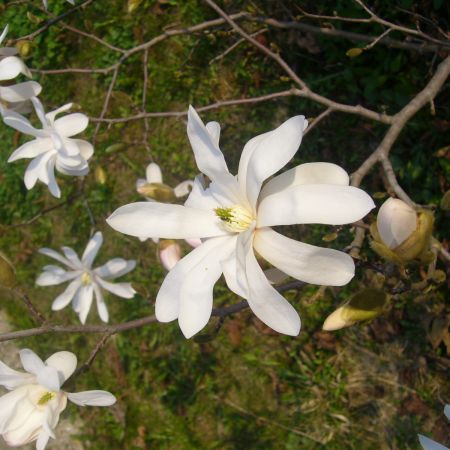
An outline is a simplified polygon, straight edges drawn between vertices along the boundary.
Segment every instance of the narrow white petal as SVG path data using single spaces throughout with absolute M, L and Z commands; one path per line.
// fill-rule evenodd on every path
M 193 182 L 190 180 L 186 180 L 188 181 L 184 181 L 177 185 L 174 189 L 174 193 L 177 198 L 179 198 L 183 197 L 187 195 L 191 192 L 193 186 Z
M 44 108 L 41 102 L 37 97 L 34 97 L 30 99 L 35 109 L 36 114 L 41 122 L 41 123 L 44 129 L 45 128 L 49 126 L 49 124 L 46 118 Z
M 61 192 L 59 187 L 56 181 L 54 170 L 55 168 L 55 162 L 56 158 L 54 157 L 48 160 L 47 164 L 47 168 L 48 180 L 47 184 L 50 192 L 54 197 L 59 198 L 61 197 Z
M 68 103 L 68 104 L 62 106 L 53 111 L 50 112 L 46 114 L 46 118 L 50 124 L 54 125 L 56 115 L 67 111 L 71 109 L 73 105 L 72 103 Z
M 220 136 L 221 128 L 219 123 L 215 121 L 211 121 L 206 124 L 206 128 L 211 138 L 213 143 L 218 147 L 219 147 Z
M 44 430 L 39 433 L 36 443 L 36 450 L 45 450 L 46 447 L 50 438 L 50 435 Z
M 32 350 L 28 349 L 22 349 L 19 353 L 22 365 L 25 370 L 29 373 L 36 375 L 42 370 L 45 366 L 43 362 L 39 356 L 35 354 Z
M 104 299 L 102 292 L 99 286 L 95 283 L 94 285 L 93 283 L 95 297 L 96 299 L 97 311 L 99 316 L 102 321 L 106 323 L 109 319 L 109 315 Z
M 146 181 L 149 183 L 161 183 L 163 182 L 163 178 L 162 173 L 160 168 L 157 164 L 152 162 L 147 166 L 146 171 Z
M 180 205 L 165 204 L 156 202 L 139 202 L 126 205 L 116 210 L 107 220 L 108 224 L 117 231 L 137 237 L 153 237 L 173 239 L 182 239 L 196 237 L 212 237 L 227 234 L 227 231 L 223 227 L 220 220 L 215 214 L 213 210 L 209 211 L 185 207 Z
M 35 379 L 34 375 L 17 371 L 11 368 L 2 362 L 0 360 L 0 385 L 4 386 L 6 389 L 11 390 L 16 389 L 17 387 L 32 383 Z
M 324 162 L 315 162 L 302 164 L 291 169 L 279 175 L 268 181 L 261 191 L 259 199 L 260 201 L 266 196 L 283 191 L 283 190 L 292 186 L 308 184 L 326 184 L 349 185 L 349 177 L 346 171 L 339 166 L 335 164 Z
M 248 288 L 247 281 L 245 275 L 242 277 L 238 276 L 237 261 L 237 255 L 233 253 L 228 258 L 221 262 L 224 277 L 227 285 L 230 290 L 241 297 L 246 299 L 248 296 Z
M 332 286 L 341 286 L 346 284 L 353 278 L 355 269 L 353 260 L 348 254 L 332 249 L 323 248 L 296 241 L 286 237 L 276 232 L 269 228 L 261 228 L 256 231 L 253 244 L 256 251 L 271 264 L 292 277 L 308 283 Z
M 74 278 L 79 276 L 79 272 L 75 271 L 65 271 L 60 268 L 60 271 L 56 272 L 57 271 L 45 271 L 37 277 L 36 284 L 39 286 L 46 286 L 57 285 L 73 279 Z
M 111 279 L 117 278 L 135 269 L 136 264 L 136 260 L 126 260 L 122 258 L 114 258 L 103 265 L 95 269 L 94 272 L 97 275 L 102 278 Z
M 424 450 L 449 450 L 448 448 L 440 444 L 429 438 L 419 434 L 418 437 L 419 437 L 419 441 L 422 446 Z
M 70 137 L 80 133 L 85 130 L 88 125 L 89 121 L 88 117 L 81 113 L 73 113 L 57 119 L 54 122 L 54 127 L 58 133 L 65 137 Z
M 75 266 L 81 269 L 83 268 L 83 266 L 76 252 L 70 247 L 66 246 L 62 246 L 61 248 L 66 258 Z
M 92 264 L 103 242 L 103 238 L 102 233 L 98 230 L 93 236 L 88 243 L 84 252 L 82 256 L 82 262 L 83 266 L 89 269 L 92 267 Z
M 76 355 L 70 352 L 66 351 L 61 351 L 55 353 L 48 358 L 45 362 L 46 366 L 52 367 L 58 371 L 61 386 L 72 374 L 73 374 L 76 368 L 77 364 L 77 359 Z
M 86 320 L 92 304 L 93 296 L 93 288 L 92 284 L 90 284 L 85 286 L 81 286 L 78 290 L 74 302 L 74 310 L 78 313 L 81 324 L 85 324 Z
M 71 262 L 59 253 L 49 248 L 42 248 L 38 250 L 38 252 L 44 255 L 54 259 L 71 268 L 75 270 L 79 268 L 74 266 Z
M 200 118 L 194 108 L 190 105 L 188 113 L 188 121 L 187 132 L 194 154 L 197 165 L 200 171 L 206 175 L 213 181 L 219 173 L 228 173 L 228 169 L 223 155 L 213 137 L 212 137 Z
M 34 128 L 28 120 L 20 114 L 10 110 L 5 110 L 2 114 L 4 123 L 22 133 L 36 137 L 45 138 L 49 137 L 47 132 Z
M 340 225 L 354 222 L 364 217 L 375 205 L 370 196 L 361 189 L 350 186 L 319 184 L 315 185 L 303 185 L 293 186 L 275 194 L 265 197 L 261 202 L 258 209 L 258 227 L 282 225 L 317 223 L 335 225 Z
M 60 310 L 69 305 L 72 300 L 80 287 L 82 283 L 80 278 L 78 278 L 71 282 L 67 287 L 64 292 L 59 295 L 52 303 L 52 310 L 55 311 Z
M 87 391 L 76 393 L 67 393 L 68 399 L 74 403 L 80 406 L 111 406 L 116 402 L 116 398 L 110 393 L 106 391 L 96 390 Z
M 446 405 L 444 408 L 444 413 L 449 421 L 450 419 L 450 405 Z
M 9 158 L 7 162 L 12 162 L 21 159 L 30 158 L 34 158 L 45 152 L 52 150 L 53 146 L 51 139 L 47 138 L 39 138 L 32 141 L 27 142 L 14 151 Z
M 24 177 L 24 183 L 28 190 L 32 189 L 36 183 L 38 179 L 43 177 L 45 181 L 45 175 L 44 175 L 47 171 L 47 163 L 53 155 L 51 150 L 50 152 L 43 153 L 38 156 L 31 161 L 26 170 Z
M 7 34 L 9 29 L 9 25 L 7 24 L 4 28 L 0 36 L 0 44 L 2 43 L 5 38 Z
M 247 166 L 245 167 L 240 165 L 238 177 L 240 184 L 245 180 L 245 192 L 252 208 L 256 208 L 256 204 L 261 188 L 263 182 L 269 177 L 286 165 L 292 158 L 298 149 L 301 142 L 306 122 L 304 116 L 296 116 L 289 119 L 273 131 L 265 134 L 263 138 L 259 137 L 254 148 L 249 157 Z
M 15 103 L 24 101 L 29 99 L 37 95 L 41 92 L 42 88 L 40 84 L 34 81 L 26 81 L 28 82 L 19 83 L 14 85 L 8 86 L 0 86 L 0 98 L 7 102 L 11 103 Z
M 120 297 L 129 299 L 134 297 L 136 292 L 130 283 L 120 282 L 122 283 L 110 283 L 96 276 L 96 279 L 100 286 L 106 290 Z

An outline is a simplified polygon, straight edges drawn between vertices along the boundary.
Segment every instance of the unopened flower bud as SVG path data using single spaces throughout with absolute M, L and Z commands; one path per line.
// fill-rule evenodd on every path
M 172 269 L 181 258 L 181 249 L 179 244 L 174 240 L 160 240 L 159 245 L 159 255 L 160 261 L 164 268 L 169 271 Z
M 137 188 L 138 193 L 145 196 L 160 202 L 173 202 L 176 198 L 173 189 L 169 186 L 163 183 L 145 183 Z
M 32 44 L 30 41 L 26 40 L 21 40 L 16 43 L 16 47 L 21 57 L 25 58 L 25 57 L 29 56 L 30 53 L 32 48 Z

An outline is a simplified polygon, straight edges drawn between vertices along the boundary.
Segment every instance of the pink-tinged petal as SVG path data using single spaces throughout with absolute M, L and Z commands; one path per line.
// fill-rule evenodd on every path
M 20 114 L 10 110 L 4 110 L 2 113 L 4 123 L 22 133 L 36 137 L 43 138 L 48 138 L 49 136 L 47 132 L 34 128 L 28 120 Z
M 77 280 L 72 281 L 62 293 L 53 301 L 52 306 L 52 311 L 56 311 L 60 310 L 69 305 L 72 300 L 76 294 L 79 288 L 81 287 L 82 283 L 80 278 L 75 279 Z
M 213 302 L 213 288 L 222 273 L 222 268 L 221 261 L 229 257 L 230 253 L 235 249 L 235 237 L 227 237 L 212 239 L 212 241 L 216 241 L 211 247 L 210 251 L 206 253 L 186 275 L 183 280 L 179 292 L 179 305 L 178 322 L 181 330 L 186 338 L 190 338 L 204 328 L 208 322 L 211 315 Z
M 33 383 L 35 379 L 34 375 L 27 373 L 19 372 L 11 368 L 2 362 L 0 360 L 0 385 L 4 386 L 7 390 L 12 390 L 24 385 Z
M 295 336 L 299 333 L 301 324 L 299 316 L 295 309 L 291 306 L 287 300 L 272 287 L 265 276 L 263 271 L 257 262 L 252 247 L 252 239 L 248 238 L 242 245 L 242 250 L 245 255 L 245 276 L 247 280 L 248 290 L 248 294 L 247 299 L 250 307 L 257 317 L 269 327 L 280 333 Z
M 98 284 L 106 290 L 120 297 L 129 299 L 134 297 L 136 292 L 130 283 L 120 282 L 122 283 L 110 283 L 98 277 L 96 279 Z
M 258 209 L 258 227 L 281 225 L 304 224 L 315 223 L 337 225 L 352 223 L 363 218 L 369 211 L 375 207 L 374 203 L 370 196 L 361 189 L 350 186 L 319 184 L 315 185 L 303 185 L 293 186 L 281 192 L 265 197 L 261 202 Z
M 122 258 L 114 258 L 103 265 L 95 269 L 94 272 L 97 275 L 102 278 L 111 279 L 117 278 L 133 270 L 136 266 L 136 260 L 126 260 Z
M 82 262 L 83 266 L 90 269 L 95 258 L 103 242 L 103 238 L 102 233 L 98 230 L 93 236 L 88 243 L 84 252 L 82 256 Z
M 181 258 L 181 250 L 180 246 L 177 242 L 168 240 L 163 240 L 160 242 L 159 257 L 160 261 L 163 267 L 169 272 Z
M 162 173 L 160 168 L 157 164 L 152 162 L 147 166 L 146 171 L 146 182 L 151 183 L 161 183 L 163 182 L 163 178 Z
M 341 286 L 346 284 L 353 278 L 355 269 L 353 260 L 348 254 L 332 249 L 323 248 L 296 241 L 286 237 L 276 232 L 269 228 L 261 228 L 256 231 L 253 244 L 256 251 L 271 264 L 292 277 L 308 283 L 331 286 Z
M 57 370 L 60 378 L 60 384 L 62 385 L 74 372 L 76 368 L 77 364 L 77 359 L 76 355 L 70 352 L 66 351 L 61 351 L 55 353 L 48 358 L 45 362 L 46 366 L 52 367 Z
M 47 138 L 39 138 L 32 141 L 26 143 L 21 146 L 12 153 L 7 162 L 12 162 L 21 159 L 34 158 L 53 149 L 53 144 L 51 139 Z
M 95 283 L 96 284 L 93 284 L 96 301 L 97 311 L 100 318 L 103 322 L 107 323 L 109 319 L 109 315 L 104 299 L 102 292 L 99 286 Z
M 185 207 L 180 205 L 165 204 L 156 202 L 138 202 L 123 206 L 118 209 L 107 219 L 107 223 L 116 230 L 123 233 L 138 237 L 156 237 L 170 239 L 181 239 L 197 237 L 210 237 L 224 235 L 229 233 L 223 228 L 220 220 L 215 214 L 213 210 L 209 211 Z
M 228 173 L 228 169 L 223 155 L 218 146 L 201 120 L 194 108 L 190 105 L 188 113 L 188 121 L 187 132 L 194 154 L 197 165 L 200 171 L 206 175 L 213 181 L 219 173 Z
M 31 76 L 31 74 L 21 59 L 15 56 L 8 56 L 1 60 L 0 61 L 0 81 L 9 80 L 13 79 L 21 73 L 27 76 Z
M 306 163 L 295 167 L 275 177 L 266 183 L 261 192 L 259 199 L 260 201 L 265 197 L 272 194 L 278 193 L 292 186 L 308 184 L 326 184 L 349 185 L 349 177 L 346 171 L 339 166 L 335 164 L 323 162 L 318 162 L 314 163 Z
M 49 123 L 53 125 L 55 121 L 56 115 L 67 111 L 71 109 L 73 105 L 73 103 L 69 103 L 67 104 L 62 106 L 53 111 L 50 112 L 46 114 L 46 118 Z
M 202 241 L 198 238 L 189 238 L 187 239 L 184 240 L 192 247 L 195 248 L 202 244 Z
M 215 121 L 211 121 L 206 124 L 206 129 L 208 132 L 210 136 L 213 143 L 219 148 L 219 144 L 221 128 L 219 123 Z
M 253 150 L 245 153 L 249 156 L 247 164 L 243 163 L 239 168 L 238 178 L 241 185 L 245 182 L 245 189 L 246 195 L 252 208 L 255 209 L 257 200 L 261 189 L 262 183 L 269 177 L 286 165 L 292 158 L 297 151 L 302 139 L 303 133 L 307 123 L 304 116 L 296 116 L 289 119 L 276 129 L 260 137 L 255 138 Z
M 424 450 L 449 450 L 448 448 L 440 444 L 429 438 L 419 434 L 418 437 L 419 437 L 419 441 Z
M 0 86 L 0 98 L 7 102 L 11 103 L 15 103 L 24 101 L 29 99 L 37 95 L 41 92 L 42 88 L 40 84 L 34 81 L 29 81 L 20 83 L 10 86 Z
M 67 393 L 67 396 L 70 401 L 80 406 L 111 406 L 116 402 L 116 398 L 110 393 L 106 391 L 96 390 L 87 391 L 76 393 Z
M 84 131 L 88 125 L 89 121 L 88 117 L 81 113 L 73 113 L 57 119 L 54 122 L 54 127 L 58 133 L 65 137 L 70 137 L 78 134 Z
M 178 184 L 174 189 L 174 193 L 177 198 L 179 198 L 183 197 L 187 195 L 191 192 L 193 186 L 193 182 L 191 180 L 187 180 Z

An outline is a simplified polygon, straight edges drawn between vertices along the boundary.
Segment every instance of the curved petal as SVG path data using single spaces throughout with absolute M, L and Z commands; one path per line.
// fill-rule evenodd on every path
M 50 435 L 47 431 L 42 430 L 39 434 L 37 439 L 36 442 L 36 450 L 45 450 L 46 447 L 51 436 Z
M 18 417 L 19 408 L 23 405 L 23 400 L 27 397 L 29 388 L 26 386 L 21 386 L 0 397 L 0 433 L 7 442 L 4 433 L 8 432 L 11 427 L 11 423 L 16 419 L 19 418 L 22 422 L 26 420 L 31 412 L 31 408 L 28 408 L 28 411 L 20 411 L 22 414 Z M 17 424 L 13 424 L 13 426 Z
M 52 125 L 54 124 L 56 116 L 57 115 L 71 109 L 73 105 L 73 103 L 68 103 L 46 114 L 46 118 L 48 122 Z
M 68 399 L 74 403 L 80 406 L 111 406 L 116 402 L 116 398 L 110 393 L 106 391 L 98 390 L 93 390 L 91 391 L 87 391 L 76 393 L 67 393 Z
M 118 209 L 107 219 L 107 223 L 117 231 L 134 236 L 141 237 L 154 237 L 172 239 L 181 239 L 197 237 L 208 237 L 224 235 L 228 233 L 223 227 L 219 218 L 215 215 L 214 211 L 206 211 L 198 209 L 190 208 L 179 205 L 166 204 L 155 202 L 138 202 L 123 206 Z
M 95 283 L 94 285 L 93 283 L 95 297 L 96 299 L 97 311 L 99 316 L 102 321 L 106 323 L 109 319 L 109 315 L 104 299 L 102 292 L 99 286 Z
M 317 223 L 335 225 L 340 225 L 354 222 L 364 217 L 375 206 L 373 201 L 369 195 L 359 188 L 349 186 L 318 184 L 316 185 L 305 185 L 293 186 L 275 194 L 265 197 L 261 202 L 258 209 L 258 227 L 283 225 Z
M 58 133 L 65 137 L 70 137 L 80 133 L 85 130 L 88 125 L 89 121 L 88 117 L 81 113 L 73 113 L 57 119 L 54 122 L 54 127 Z
M 128 298 L 133 298 L 136 292 L 130 283 L 120 282 L 122 283 L 110 283 L 98 277 L 96 279 L 99 285 L 108 291 L 120 297 L 130 299 Z
M 74 372 L 76 368 L 77 364 L 77 359 L 76 355 L 70 352 L 66 351 L 61 351 L 55 353 L 48 358 L 45 362 L 47 366 L 55 368 L 58 372 L 60 379 L 61 386 Z
M 79 139 L 67 138 L 64 140 L 69 140 L 77 146 L 81 156 L 85 161 L 89 160 L 92 156 L 94 152 L 94 148 L 92 144 L 90 142 L 83 140 Z
M 4 123 L 22 133 L 36 137 L 45 138 L 49 137 L 47 132 L 34 128 L 28 120 L 20 114 L 10 110 L 4 110 L 2 114 Z
M 66 246 L 62 246 L 61 248 L 65 256 L 72 264 L 74 266 L 80 269 L 81 270 L 84 268 L 76 252 L 70 247 Z
M 33 383 L 35 379 L 34 375 L 17 371 L 11 368 L 2 362 L 0 360 L 0 385 L 4 386 L 7 390 L 12 390 L 24 385 L 28 384 Z
M 52 152 L 47 152 L 41 154 L 32 160 L 25 171 L 24 180 L 25 185 L 28 190 L 32 189 L 35 185 L 38 179 L 49 178 L 45 175 L 47 171 L 47 163 L 52 156 L 53 156 Z
M 275 177 L 266 184 L 261 191 L 259 199 L 260 201 L 266 196 L 280 192 L 290 187 L 299 185 L 310 184 L 326 184 L 349 185 L 349 177 L 346 171 L 339 166 L 335 164 L 324 162 L 315 162 L 302 164 L 291 169 Z
M 193 182 L 191 180 L 187 180 L 180 183 L 174 188 L 174 193 L 177 198 L 183 197 L 187 195 L 191 192 L 193 186 Z
M 181 249 L 179 244 L 175 241 L 165 241 L 160 241 L 159 254 L 159 258 L 162 265 L 167 271 L 171 270 L 181 258 Z
M 82 283 L 81 278 L 77 278 L 76 280 L 72 281 L 62 293 L 53 301 L 52 306 L 52 310 L 55 311 L 60 310 L 69 305 L 72 300 L 80 287 L 81 287 Z
M 419 441 L 424 450 L 449 450 L 448 448 L 438 443 L 431 439 L 419 434 L 418 437 L 419 437 Z
M 40 100 L 36 97 L 32 97 L 31 100 L 35 110 L 35 112 L 41 123 L 44 128 L 48 127 L 50 125 L 49 124 L 45 115 L 45 111 L 43 106 Z
M 80 322 L 84 325 L 91 307 L 93 298 L 93 288 L 92 284 L 84 286 L 83 284 L 78 290 L 74 300 L 74 305 L 75 312 L 77 312 L 79 316 Z
M 60 380 L 60 376 L 56 368 L 48 366 L 46 366 L 41 370 L 39 371 L 36 377 L 37 383 L 45 387 L 51 391 L 57 392 L 60 388 L 61 384 Z
M 193 186 L 188 198 L 187 199 L 184 204 L 187 207 L 197 209 L 201 209 L 209 211 L 214 210 L 218 206 L 217 202 L 211 195 L 209 190 L 204 188 L 203 179 L 203 175 L 198 175 L 194 180 Z
M 92 264 L 103 242 L 103 238 L 102 233 L 98 230 L 93 236 L 88 243 L 84 252 L 81 260 L 83 266 L 89 269 L 92 267 Z
M 36 284 L 39 286 L 46 286 L 57 285 L 66 282 L 75 278 L 79 276 L 79 271 L 66 271 L 62 268 L 58 268 L 58 271 L 54 270 L 44 270 L 44 272 L 37 277 Z
M 0 35 L 0 44 L 2 43 L 6 36 L 9 30 L 9 26 L 7 23 L 3 30 L 1 34 Z
M 50 192 L 54 197 L 59 198 L 61 197 L 61 192 L 59 187 L 56 181 L 54 169 L 55 169 L 55 162 L 56 158 L 50 158 L 47 163 L 47 175 L 48 179 L 47 184 Z
M 213 143 L 218 147 L 219 147 L 220 136 L 221 128 L 219 123 L 215 121 L 211 121 L 206 124 L 206 128 L 211 138 Z
M 163 182 L 163 178 L 162 173 L 160 168 L 157 164 L 152 162 L 147 166 L 146 171 L 146 181 L 149 183 L 161 183 Z
M 341 286 L 346 284 L 353 278 L 355 269 L 353 259 L 346 253 L 331 249 L 317 247 L 288 238 L 276 232 L 269 228 L 261 228 L 256 231 L 253 243 L 255 249 L 263 258 L 276 267 L 292 277 L 308 283 L 331 286 Z
M 22 73 L 28 76 L 31 76 L 30 72 L 21 59 L 15 56 L 8 56 L 1 60 L 0 61 L 0 81 L 9 80 L 13 79 Z
M 249 150 L 248 164 L 240 164 L 239 169 L 238 178 L 241 188 L 245 186 L 245 193 L 252 208 L 255 209 L 257 200 L 261 189 L 262 183 L 270 176 L 279 170 L 290 161 L 298 149 L 302 139 L 303 133 L 307 123 L 304 116 L 296 116 L 289 119 L 273 131 L 258 137 L 253 141 L 254 149 L 250 152 Z
M 122 258 L 114 258 L 103 265 L 93 270 L 95 274 L 102 278 L 111 279 L 117 278 L 128 273 L 133 270 L 136 266 L 136 260 L 126 260 Z
M 20 358 L 23 368 L 29 373 L 36 375 L 45 367 L 44 363 L 38 355 L 31 350 L 26 348 L 19 351 Z
M 189 105 L 187 131 L 188 137 L 192 147 L 197 165 L 200 171 L 206 175 L 212 180 L 216 178 L 218 174 L 229 172 L 223 155 L 218 146 L 193 107 Z
M 36 96 L 41 92 L 42 88 L 40 84 L 34 81 L 29 81 L 20 83 L 10 86 L 0 86 L 0 97 L 7 102 L 11 103 L 15 103 L 24 101 Z
M 15 150 L 11 155 L 8 160 L 8 162 L 12 162 L 21 159 L 30 158 L 34 158 L 40 155 L 53 149 L 53 144 L 50 138 L 39 138 L 28 142 L 24 144 Z
M 39 253 L 54 259 L 63 264 L 77 271 L 78 267 L 74 266 L 71 262 L 59 253 L 49 248 L 42 248 L 38 250 Z

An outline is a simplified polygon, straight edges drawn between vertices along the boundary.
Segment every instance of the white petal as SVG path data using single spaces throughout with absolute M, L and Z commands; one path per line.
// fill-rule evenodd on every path
M 103 238 L 102 233 L 98 230 L 93 236 L 88 243 L 84 252 L 82 256 L 82 262 L 83 266 L 89 269 L 92 267 L 92 264 L 103 242 Z
M 77 292 L 76 296 L 74 300 L 74 310 L 78 313 L 81 324 L 85 324 L 88 314 L 90 310 L 93 298 L 93 288 L 92 284 L 90 284 L 85 286 L 81 286 Z
M 37 97 L 34 97 L 30 99 L 35 109 L 36 114 L 41 122 L 42 126 L 45 128 L 49 126 L 49 124 L 46 118 L 44 108 L 41 102 Z
M 58 133 L 65 137 L 70 137 L 80 133 L 85 130 L 88 125 L 89 120 L 87 116 L 81 113 L 72 113 L 58 119 L 54 120 L 54 127 Z
M 238 180 L 242 187 L 245 182 L 245 191 L 250 204 L 255 209 L 262 184 L 267 178 L 279 170 L 290 161 L 298 149 L 301 142 L 306 122 L 304 116 L 296 116 L 289 119 L 272 132 L 267 133 L 255 141 L 254 150 L 246 152 L 249 156 L 247 165 L 243 164 L 239 166 Z
M 449 421 L 450 419 L 450 405 L 446 405 L 444 408 L 444 413 Z
M 229 258 L 225 259 L 221 264 L 224 277 L 227 285 L 230 290 L 241 297 L 246 299 L 248 296 L 248 287 L 246 278 L 244 273 L 242 277 L 240 275 L 240 271 L 238 271 L 237 258 L 236 254 L 232 253 Z M 242 232 L 238 239 L 244 234 Z
M 130 283 L 120 282 L 122 283 L 110 283 L 98 277 L 96 279 L 101 287 L 114 294 L 120 297 L 129 299 L 135 296 L 136 292 Z
M 170 271 L 181 258 L 181 250 L 180 246 L 176 241 L 168 245 L 163 243 L 168 241 L 162 241 L 163 245 L 160 247 L 159 254 L 159 258 L 162 265 L 166 270 Z
M 61 248 L 65 256 L 74 266 L 80 268 L 78 269 L 82 269 L 84 268 L 76 252 L 70 247 L 66 246 L 62 246 Z
M 188 121 L 187 132 L 194 154 L 197 165 L 200 171 L 206 175 L 213 181 L 219 173 L 228 173 L 228 169 L 224 157 L 222 153 L 200 118 L 194 108 L 190 105 L 188 113 Z
M 355 269 L 353 260 L 348 254 L 332 249 L 323 248 L 296 241 L 286 237 L 276 232 L 269 228 L 261 228 L 256 231 L 253 244 L 256 251 L 271 264 L 292 277 L 308 283 L 332 286 L 341 286 L 346 284 L 353 278 Z
M 7 432 L 13 422 L 19 418 L 19 420 L 27 420 L 27 415 L 24 411 L 18 418 L 18 409 L 22 404 L 25 397 L 27 396 L 29 388 L 28 386 L 21 386 L 4 395 L 0 397 L 0 433 L 5 439 L 4 433 Z
M 9 110 L 5 110 L 3 113 L 3 120 L 5 124 L 13 128 L 22 133 L 36 137 L 47 138 L 49 133 L 34 128 L 31 124 L 26 118 L 19 114 L 13 111 Z
M 219 123 L 215 121 L 211 121 L 206 124 L 206 128 L 211 138 L 213 143 L 219 148 L 219 144 L 221 128 Z
M 54 125 L 56 115 L 57 115 L 63 112 L 67 111 L 71 109 L 73 105 L 72 103 L 68 103 L 58 108 L 57 109 L 46 114 L 46 118 L 50 124 Z
M 32 160 L 27 167 L 24 177 L 24 181 L 25 185 L 28 190 L 32 189 L 35 185 L 41 174 L 46 171 L 47 163 L 52 154 L 51 152 L 43 153 Z
M 46 286 L 57 285 L 65 282 L 71 280 L 76 277 L 79 276 L 79 272 L 71 271 L 68 272 L 58 267 L 59 271 L 53 270 L 46 270 L 37 278 L 36 283 L 39 286 Z
M 81 156 L 85 161 L 89 160 L 92 156 L 94 152 L 94 148 L 90 142 L 83 140 L 79 139 L 65 138 L 66 141 L 69 140 L 75 144 L 77 146 Z
M 54 171 L 55 167 L 55 159 L 57 158 L 50 158 L 47 163 L 47 168 L 48 180 L 47 184 L 50 192 L 54 197 L 59 198 L 61 197 L 61 192 L 57 183 L 56 180 Z
M 10 56 L 0 60 L 0 81 L 13 79 L 21 73 L 28 75 L 30 74 L 29 70 L 28 70 L 23 62 L 20 58 L 14 56 Z
M 195 248 L 202 244 L 202 241 L 198 238 L 187 238 L 189 239 L 185 239 L 185 242 L 189 244 L 191 247 Z
M 0 44 L 2 43 L 5 38 L 7 34 L 9 29 L 9 25 L 7 24 L 3 30 L 0 36 Z
M 435 441 L 424 436 L 419 434 L 418 436 L 419 438 L 420 443 L 422 446 L 424 450 L 449 450 L 448 448 L 436 442 Z
M 33 383 L 35 376 L 28 373 L 19 372 L 11 368 L 2 362 L 0 360 L 0 385 L 4 386 L 6 389 L 11 390 L 16 389 L 17 387 L 32 383 Z
M 36 450 L 45 450 L 46 447 L 50 438 L 50 435 L 45 431 L 41 431 L 41 432 L 38 437 L 36 443 Z
M 60 388 L 61 384 L 61 379 L 57 369 L 53 367 L 48 366 L 44 366 L 44 368 L 37 373 L 36 378 L 37 383 L 45 387 L 51 391 L 57 392 Z
M 201 330 L 208 322 L 211 315 L 213 300 L 213 288 L 222 273 L 222 268 L 221 261 L 229 257 L 230 253 L 235 249 L 235 236 L 227 237 L 213 239 L 214 245 L 194 267 L 185 276 L 179 291 L 179 307 L 178 320 L 180 328 L 186 338 L 189 338 Z
M 45 368 L 44 362 L 42 361 L 40 357 L 35 354 L 32 350 L 28 349 L 22 349 L 19 353 L 22 365 L 25 370 L 29 373 L 36 375 L 43 369 Z
M 100 277 L 110 279 L 116 278 L 128 273 L 134 269 L 136 265 L 136 260 L 126 260 L 122 258 L 114 258 L 103 265 L 95 269 L 94 273 Z
M 26 82 L 20 83 L 10 86 L 4 86 L 0 87 L 0 98 L 7 102 L 12 103 L 21 102 L 29 99 L 35 96 L 39 95 L 42 89 L 41 85 L 34 81 L 28 81 Z
M 377 220 L 377 228 L 383 242 L 390 248 L 395 248 L 405 241 L 416 229 L 417 225 L 417 214 L 411 207 L 401 200 L 392 198 L 390 198 L 383 203 L 378 213 Z
M 258 227 L 283 225 L 317 223 L 335 225 L 340 225 L 354 222 L 364 217 L 375 205 L 369 195 L 360 189 L 350 186 L 318 184 L 319 185 L 304 185 L 294 186 L 275 194 L 265 197 L 260 204 L 258 210 Z
M 155 237 L 173 239 L 182 239 L 196 237 L 209 237 L 227 234 L 227 231 L 222 227 L 220 219 L 215 215 L 214 211 L 207 211 L 176 205 L 166 204 L 155 202 L 139 202 L 126 205 L 118 209 L 107 219 L 107 223 L 116 230 L 125 234 L 140 237 Z
M 12 162 L 20 159 L 29 158 L 34 158 L 39 155 L 48 151 L 52 150 L 53 146 L 51 139 L 47 138 L 40 138 L 28 142 L 24 144 L 14 151 L 10 157 L 9 156 L 8 162 Z
M 93 284 L 98 314 L 100 318 L 103 322 L 108 322 L 109 318 L 109 314 L 106 306 L 102 292 L 99 286 L 95 283 L 96 284 Z
M 111 406 L 116 402 L 116 398 L 110 393 L 106 391 L 96 390 L 87 391 L 76 393 L 67 393 L 68 399 L 74 403 L 80 406 Z
M 191 192 L 193 186 L 193 182 L 189 180 L 182 182 L 175 187 L 174 189 L 174 193 L 177 198 L 183 197 L 187 195 Z
M 349 185 L 349 177 L 346 171 L 339 166 L 335 164 L 323 162 L 301 164 L 275 177 L 266 184 L 261 191 L 259 199 L 260 201 L 265 197 L 272 194 L 280 192 L 289 187 L 298 185 L 309 184 L 326 184 Z
M 248 239 L 243 250 L 245 254 L 245 275 L 247 279 L 248 289 L 248 295 L 247 299 L 250 307 L 258 318 L 271 328 L 280 333 L 295 336 L 299 333 L 301 324 L 300 319 L 296 311 L 287 301 L 284 297 L 280 294 L 270 285 L 261 268 L 257 262 L 252 247 L 252 239 Z
M 151 183 L 162 183 L 163 179 L 160 167 L 155 163 L 152 162 L 147 166 L 146 171 L 146 182 Z
M 71 282 L 67 287 L 64 292 L 59 295 L 52 303 L 52 310 L 55 311 L 60 310 L 67 306 L 71 302 L 77 291 L 81 286 L 82 283 L 80 278 L 78 278 Z
M 214 210 L 218 205 L 216 200 L 212 197 L 209 189 L 205 189 L 203 183 L 203 175 L 200 175 L 195 178 L 193 186 L 188 198 L 184 204 L 186 207 L 198 209 L 209 210 Z
M 42 248 L 38 250 L 38 252 L 44 255 L 54 259 L 71 268 L 75 270 L 79 269 L 73 265 L 70 261 L 57 252 L 49 248 Z
M 70 352 L 66 351 L 61 351 L 53 354 L 45 361 L 46 365 L 55 368 L 58 372 L 60 379 L 61 386 L 74 372 L 76 368 L 77 364 L 77 359 L 76 355 Z
M 156 319 L 161 322 L 169 322 L 178 318 L 181 287 L 186 277 L 188 277 L 191 271 L 195 271 L 196 268 L 201 262 L 208 255 L 217 251 L 217 247 L 223 245 L 228 241 L 229 237 L 221 237 L 207 240 L 179 261 L 171 271 L 166 276 L 157 295 L 155 309 Z M 231 236 L 232 241 L 237 237 Z

